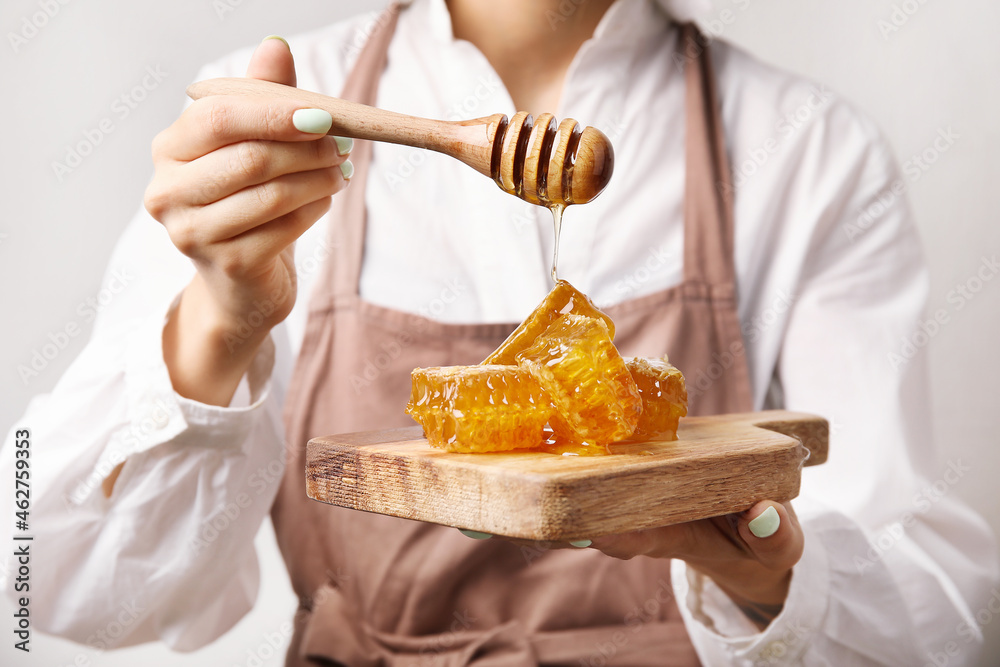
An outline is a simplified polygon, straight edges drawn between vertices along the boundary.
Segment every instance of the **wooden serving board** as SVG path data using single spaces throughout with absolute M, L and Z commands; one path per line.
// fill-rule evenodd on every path
M 309 498 L 344 507 L 524 539 L 566 541 L 639 530 L 742 511 L 763 499 L 785 501 L 798 496 L 801 466 L 822 464 L 827 458 L 829 428 L 826 420 L 812 415 L 782 411 L 761 412 L 681 419 L 677 441 L 613 444 L 611 455 L 586 457 L 533 452 L 482 454 L 456 454 L 429 447 L 419 427 L 338 435 L 312 439 L 307 445 L 306 486 Z

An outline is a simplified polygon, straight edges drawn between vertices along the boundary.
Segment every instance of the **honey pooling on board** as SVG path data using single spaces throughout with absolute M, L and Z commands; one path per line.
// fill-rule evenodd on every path
M 679 419 L 687 414 L 687 393 L 683 375 L 665 357 L 661 359 L 633 358 L 626 360 L 626 365 L 636 383 L 642 402 L 642 412 L 635 430 L 630 440 L 638 442 L 652 439 L 663 440 L 675 440 Z
M 610 338 L 614 339 L 615 327 L 610 317 L 598 309 L 588 297 L 564 280 L 559 280 L 539 305 L 482 364 L 515 364 L 517 354 L 530 346 L 558 318 L 567 314 L 576 314 L 601 319 L 606 325 Z
M 548 395 L 554 408 L 549 423 L 557 440 L 595 446 L 630 438 L 636 427 L 643 406 L 635 381 L 613 343 L 603 320 L 569 313 L 560 317 L 526 349 L 516 355 L 517 365 L 527 368 Z
M 430 445 L 454 452 L 474 452 L 501 451 L 529 447 L 544 440 L 543 430 L 552 410 L 548 398 L 528 370 L 514 366 L 481 365 L 427 368 L 417 368 L 412 373 L 411 398 L 405 410 L 422 426 Z

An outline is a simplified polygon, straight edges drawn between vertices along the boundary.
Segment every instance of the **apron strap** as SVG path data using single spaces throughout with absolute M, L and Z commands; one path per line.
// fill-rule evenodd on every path
M 365 201 L 366 185 L 373 149 L 372 141 L 357 140 L 350 157 L 355 169 L 349 188 L 334 197 L 330 215 L 329 234 L 329 245 L 332 250 L 331 261 L 326 261 L 311 303 L 313 309 L 327 310 L 338 300 L 352 300 L 357 297 L 364 251 L 366 220 L 366 208 Z M 394 33 L 401 6 L 395 1 L 375 19 L 375 28 L 362 49 L 354 66 L 350 72 L 340 95 L 342 99 L 374 106 L 376 99 L 379 81 L 388 59 L 388 47 Z
M 684 281 L 715 286 L 735 286 L 733 201 L 731 185 L 731 172 L 726 150 L 720 105 L 717 97 L 715 75 L 711 62 L 708 42 L 692 22 L 681 25 L 679 49 L 685 68 L 686 102 L 686 172 L 684 214 L 684 254 L 683 263 Z

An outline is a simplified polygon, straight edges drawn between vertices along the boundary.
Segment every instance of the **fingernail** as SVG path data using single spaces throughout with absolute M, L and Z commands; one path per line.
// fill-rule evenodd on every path
M 293 113 L 293 124 L 299 131 L 316 134 L 326 134 L 332 126 L 333 118 L 327 111 L 320 109 L 299 109 Z
M 475 531 L 463 529 L 459 529 L 460 532 L 467 537 L 477 540 L 484 540 L 489 539 L 493 536 L 491 534 Z
M 342 156 L 349 154 L 352 151 L 354 143 L 352 138 L 335 136 L 334 138 L 337 146 L 338 153 Z
M 340 166 L 343 176 L 345 180 L 350 180 L 354 173 L 354 168 L 352 162 L 349 160 L 345 160 Z
M 284 43 L 286 47 L 290 49 L 288 42 L 283 37 L 276 35 L 269 35 L 262 40 L 262 42 L 267 40 L 274 39 L 278 40 Z
M 759 538 L 767 538 L 774 534 L 778 529 L 780 525 L 780 517 L 773 504 L 757 517 L 748 523 L 748 527 L 753 535 Z
M 592 540 L 579 540 L 575 541 L 571 541 L 569 544 L 574 547 L 579 548 L 586 548 L 592 545 Z

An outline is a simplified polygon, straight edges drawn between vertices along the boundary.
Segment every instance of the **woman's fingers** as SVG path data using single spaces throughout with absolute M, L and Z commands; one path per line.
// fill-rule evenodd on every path
M 680 558 L 706 571 L 720 570 L 736 576 L 743 570 L 752 575 L 754 568 L 780 572 L 788 571 L 801 559 L 805 538 L 791 505 L 762 500 L 741 514 L 668 526 L 568 543 L 575 548 L 593 548 L 615 558 L 628 559 L 638 556 L 662 558 Z
M 744 513 L 593 539 L 593 547 L 613 557 L 626 559 L 641 555 L 664 558 L 679 558 L 704 568 L 730 567 L 725 563 L 756 562 L 770 570 L 788 570 L 801 558 L 804 541 L 802 531 L 791 505 L 762 500 Z
M 610 556 L 621 559 L 630 559 L 637 556 L 648 556 L 660 558 L 672 558 L 684 553 L 690 541 L 690 524 L 676 524 L 673 525 L 628 533 L 594 538 L 589 546 L 599 550 Z
M 492 534 L 483 532 L 470 530 L 466 529 L 459 529 L 459 532 L 463 535 L 469 538 L 476 540 L 485 540 L 490 539 L 494 536 Z
M 590 547 L 593 543 L 592 540 L 586 539 L 575 540 L 567 542 L 557 542 L 533 540 L 502 536 L 498 536 L 488 533 L 466 529 L 458 529 L 461 534 L 469 538 L 476 540 L 486 540 L 496 537 L 501 540 L 520 546 L 542 551 L 557 550 L 570 548 L 577 549 L 582 549 Z
M 286 41 L 280 37 L 273 35 L 264 39 L 258 46 L 251 57 L 245 77 L 264 80 L 291 86 L 296 86 L 296 76 L 293 57 Z
M 795 565 L 801 557 L 804 544 L 803 534 L 794 512 L 789 504 L 782 504 L 771 501 L 761 501 L 737 517 L 737 526 L 740 536 L 756 560 L 769 569 L 778 570 L 785 570 Z
M 262 267 L 266 266 L 293 243 L 310 227 L 329 210 L 331 203 L 330 197 L 323 198 L 307 203 L 284 215 L 252 229 L 245 233 L 212 246 L 209 251 L 215 258 L 212 265 L 231 279 L 239 279 L 251 276 Z
M 328 112 L 310 108 L 307 103 L 281 98 L 216 95 L 202 98 L 192 103 L 173 124 L 154 138 L 153 145 L 154 163 L 166 160 L 184 162 L 196 159 L 224 146 L 244 141 L 260 140 L 293 142 L 316 140 L 325 135 L 332 123 L 332 118 Z
M 247 141 L 226 146 L 193 161 L 177 165 L 172 168 L 174 177 L 193 186 L 179 193 L 183 200 L 173 202 L 196 206 L 203 206 L 218 201 L 247 187 L 263 183 L 287 174 L 310 171 L 339 165 L 348 159 L 353 142 L 348 139 L 326 136 L 314 142 L 298 143 L 259 141 Z
M 208 240 L 212 242 L 236 236 L 265 222 L 274 220 L 291 212 L 305 204 L 335 194 L 344 188 L 348 182 L 339 166 L 335 166 L 284 175 L 245 189 L 201 209 L 218 221 L 212 230 L 215 237 Z
M 311 202 L 329 197 L 343 189 L 348 184 L 339 165 L 326 168 L 289 174 L 244 189 L 210 205 L 189 209 L 183 215 L 170 217 L 163 222 L 174 245 L 186 255 L 194 257 L 209 246 L 236 237 L 264 224 L 282 217 Z

